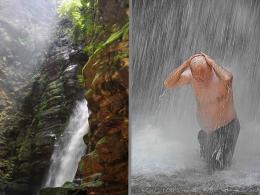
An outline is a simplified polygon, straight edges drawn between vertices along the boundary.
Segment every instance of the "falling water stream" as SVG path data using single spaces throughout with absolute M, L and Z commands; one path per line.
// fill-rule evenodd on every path
M 69 120 L 68 124 L 62 136 L 57 142 L 57 146 L 52 155 L 51 160 L 51 164 L 45 184 L 45 186 L 52 187 L 59 187 L 63 185 L 67 181 L 73 181 L 77 170 L 79 160 L 85 152 L 86 146 L 83 140 L 83 136 L 87 133 L 88 127 L 88 109 L 86 100 L 85 99 L 77 103 Z
M 132 50 L 133 64 L 131 75 L 131 121 L 132 127 L 131 150 L 132 190 L 133 194 L 153 194 L 165 192 L 194 192 L 199 193 L 218 192 L 245 191 L 257 195 L 260 191 L 260 119 L 260 40 L 260 1 L 254 0 L 188 0 L 184 1 L 172 0 L 151 1 L 147 0 L 133 0 L 132 18 L 133 30 L 132 35 L 133 39 Z M 208 175 L 205 170 L 205 165 L 199 157 L 199 145 L 197 139 L 197 135 L 200 128 L 196 120 L 196 103 L 190 86 L 179 87 L 173 90 L 164 90 L 163 81 L 169 73 L 191 55 L 202 51 L 207 53 L 218 63 L 230 70 L 234 76 L 233 84 L 235 107 L 241 123 L 241 128 L 231 168 L 227 170 L 217 172 L 213 175 Z

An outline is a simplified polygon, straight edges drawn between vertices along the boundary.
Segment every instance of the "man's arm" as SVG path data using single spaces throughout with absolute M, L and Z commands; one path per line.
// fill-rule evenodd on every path
M 189 64 L 188 65 L 188 60 L 186 60 L 182 65 L 177 68 L 172 72 L 168 75 L 164 82 L 164 87 L 167 88 L 173 88 L 177 86 L 178 85 L 187 83 L 188 81 L 187 77 L 182 76 L 182 73 L 184 73 L 184 71 L 188 68 Z
M 167 88 L 172 88 L 183 85 L 188 84 L 190 83 L 191 77 L 190 69 L 186 68 L 188 69 L 185 69 L 180 75 L 179 71 L 175 70 L 177 71 L 171 73 L 164 82 L 164 87 Z
M 215 63 L 215 61 L 208 56 L 206 54 L 202 53 L 204 56 L 207 62 L 213 69 L 217 75 L 221 80 L 231 82 L 233 78 L 233 77 L 232 73 L 227 70 L 223 67 Z
M 167 88 L 174 88 L 174 87 L 182 85 L 187 84 L 190 82 L 191 78 L 191 73 L 189 68 L 188 68 L 190 64 L 192 58 L 202 54 L 195 54 L 188 59 L 171 73 L 169 75 L 165 80 L 164 83 L 164 87 Z

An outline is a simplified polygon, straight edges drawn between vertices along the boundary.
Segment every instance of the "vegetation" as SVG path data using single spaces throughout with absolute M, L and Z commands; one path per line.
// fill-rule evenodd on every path
M 115 25 L 107 24 L 101 20 L 101 13 L 99 13 L 98 0 L 67 0 L 59 6 L 58 12 L 60 16 L 68 18 L 72 23 L 72 28 L 68 28 L 69 33 L 73 38 L 76 42 L 80 42 L 85 44 L 84 51 L 88 56 L 92 55 L 97 49 L 100 49 L 122 35 L 122 31 L 124 32 L 128 31 L 128 24 L 121 29 L 120 29 Z M 108 37 L 110 35 L 111 35 L 107 42 L 103 43 L 102 41 Z M 110 34 L 115 33 L 112 35 Z
M 127 24 L 123 26 L 120 30 L 116 32 L 111 34 L 109 38 L 103 43 L 99 44 L 99 46 L 97 46 L 95 50 L 89 58 L 89 59 L 88 63 L 86 63 L 82 70 L 84 73 L 84 69 L 87 68 L 85 67 L 92 63 L 92 61 L 106 46 L 119 39 L 123 37 L 128 33 L 129 29 L 129 23 L 127 23 Z
M 101 35 L 105 33 L 105 25 L 100 22 L 99 17 L 99 11 L 97 7 L 98 1 L 99 0 L 67 0 L 59 7 L 58 12 L 60 16 L 67 17 L 72 23 L 72 28 L 69 28 L 68 31 L 75 41 L 80 42 L 84 42 L 86 46 L 87 45 L 84 49 L 85 53 L 89 54 L 94 52 L 99 45 L 98 37 L 103 36 Z
M 99 10 L 98 0 L 67 0 L 59 7 L 58 12 L 60 16 L 68 18 L 72 23 L 72 27 L 67 29 L 69 33 L 75 41 L 84 45 L 83 51 L 89 58 L 88 63 L 86 63 L 82 70 L 83 73 L 85 69 L 100 52 L 109 45 L 115 41 L 119 39 L 124 37 L 128 33 L 129 29 L 129 23 L 127 23 L 121 27 L 115 24 L 109 24 L 103 21 L 101 14 Z M 79 73 L 77 77 L 78 83 L 82 86 L 84 83 L 84 79 L 83 75 L 84 74 Z M 95 78 L 99 77 L 98 73 Z

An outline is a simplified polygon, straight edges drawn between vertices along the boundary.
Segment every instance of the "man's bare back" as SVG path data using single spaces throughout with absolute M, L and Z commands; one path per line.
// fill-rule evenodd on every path
M 169 77 L 165 80 L 164 84 L 166 88 L 170 88 L 185 84 L 191 84 L 194 94 L 196 98 L 197 106 L 197 118 L 200 125 L 203 129 L 209 132 L 212 132 L 218 128 L 227 124 L 236 117 L 236 113 L 234 108 L 232 88 L 232 74 L 226 70 L 215 63 L 211 58 L 204 54 L 196 54 L 182 64 L 184 71 L 177 72 L 177 78 L 180 72 L 179 80 L 176 79 L 176 71 L 169 75 Z M 201 70 L 197 69 L 201 68 Z

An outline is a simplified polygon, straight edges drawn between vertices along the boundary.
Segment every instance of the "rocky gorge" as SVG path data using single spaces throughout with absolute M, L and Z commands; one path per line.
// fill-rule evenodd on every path
M 102 47 L 89 54 L 83 52 L 84 42 L 75 43 L 68 33 L 68 29 L 72 28 L 71 20 L 65 18 L 60 20 L 54 30 L 51 39 L 45 39 L 42 43 L 49 43 L 42 50 L 37 47 L 40 42 L 34 40 L 35 48 L 39 49 L 37 54 L 34 50 L 26 53 L 27 61 L 22 61 L 20 55 L 12 56 L 8 54 L 8 44 L 1 52 L 1 66 L 6 68 L 1 68 L 0 101 L 0 194 L 6 195 L 25 194 L 37 194 L 43 183 L 50 165 L 50 159 L 58 139 L 62 136 L 68 120 L 76 101 L 86 97 L 90 113 L 89 120 L 89 131 L 83 138 L 87 148 L 85 154 L 79 163 L 77 175 L 79 182 L 66 184 L 62 187 L 56 188 L 46 188 L 41 190 L 40 194 L 99 194 L 127 194 L 128 172 L 128 37 L 127 11 L 128 7 L 127 1 L 113 1 L 99 1 L 97 9 L 103 18 L 102 22 L 107 24 L 107 32 L 100 36 L 98 41 Z M 23 41 L 17 41 L 22 46 L 12 45 L 19 51 L 26 52 Z M 2 32 L 6 31 L 6 26 L 1 26 Z M 17 34 L 9 39 L 17 40 Z M 36 69 L 31 69 L 33 64 Z M 8 30 L 4 35 L 9 34 Z
M 3 158 L 8 157 L 3 163 L 9 166 L 5 168 L 3 174 L 7 179 L 13 181 L 5 186 L 6 190 L 15 193 L 21 193 L 20 190 L 25 193 L 28 186 L 35 186 L 36 190 L 40 186 L 43 178 L 49 166 L 49 160 L 52 153 L 55 141 L 62 133 L 74 104 L 75 100 L 83 97 L 83 89 L 79 85 L 77 81 L 77 75 L 83 62 L 86 58 L 77 47 L 73 47 L 66 36 L 62 31 L 62 27 L 67 24 L 65 20 L 60 23 L 61 29 L 56 33 L 57 39 L 53 42 L 49 48 L 39 73 L 34 75 L 32 85 L 24 99 L 23 104 L 19 112 L 14 111 L 15 118 L 11 117 L 2 125 L 4 129 L 12 127 L 12 129 L 8 129 L 2 132 L 2 136 L 6 142 Z

